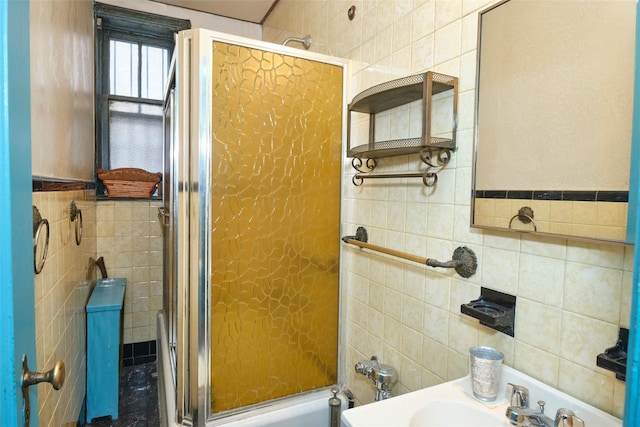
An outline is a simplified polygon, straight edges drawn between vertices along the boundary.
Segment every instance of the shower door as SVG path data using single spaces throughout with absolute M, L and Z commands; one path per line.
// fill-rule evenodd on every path
M 325 57 L 296 50 L 200 30 L 191 30 L 179 33 L 177 74 L 178 90 L 186 96 L 176 98 L 190 113 L 179 113 L 190 125 L 182 131 L 180 144 L 188 149 L 189 166 L 181 171 L 180 185 L 189 201 L 189 269 L 177 275 L 189 278 L 177 296 L 186 295 L 188 333 L 178 335 L 178 347 L 188 348 L 183 374 L 189 378 L 184 399 L 188 414 L 198 426 L 206 419 L 217 418 L 288 396 L 324 388 L 338 383 L 340 214 L 342 164 L 344 63 Z
M 173 154 L 173 148 L 175 144 L 175 130 L 174 126 L 175 120 L 175 71 L 172 67 L 170 74 L 168 91 L 165 97 L 163 117 L 164 132 L 163 147 L 164 152 L 163 159 L 164 164 L 162 186 L 162 207 L 158 208 L 158 219 L 163 228 L 163 310 L 165 324 L 165 329 L 168 335 L 167 340 L 169 348 L 170 363 L 173 375 L 173 386 L 175 387 L 176 354 L 175 356 L 177 321 L 176 298 L 176 237 L 175 218 L 171 213 L 175 211 L 176 193 L 177 187 L 174 182 L 176 159 Z

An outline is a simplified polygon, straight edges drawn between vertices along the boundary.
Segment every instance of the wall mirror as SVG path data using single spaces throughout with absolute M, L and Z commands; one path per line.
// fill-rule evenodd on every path
M 479 16 L 478 59 L 476 95 L 475 147 L 471 227 L 549 234 L 620 243 L 632 243 L 627 237 L 627 213 L 632 119 L 636 0 L 607 1 L 603 0 L 577 1 L 567 0 L 505 0 L 483 11 Z

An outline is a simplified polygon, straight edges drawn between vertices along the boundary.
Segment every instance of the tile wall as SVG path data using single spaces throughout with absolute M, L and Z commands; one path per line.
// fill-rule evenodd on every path
M 110 200 L 98 200 L 96 210 L 96 218 L 98 225 L 96 229 L 96 257 L 103 257 L 109 277 L 123 277 L 127 279 L 125 296 L 123 328 L 123 340 L 125 344 L 151 341 L 156 339 L 156 312 L 162 309 L 162 230 L 157 218 L 157 208 L 161 206 L 161 202 L 154 200 Z
M 623 241 L 626 239 L 626 232 L 628 203 L 624 202 L 551 201 L 543 200 L 485 199 L 478 198 L 475 202 L 476 215 L 475 220 L 478 225 L 491 226 L 506 228 L 512 223 L 512 228 L 524 230 L 533 230 L 532 223 L 524 224 L 517 220 L 511 221 L 512 217 L 524 206 L 530 206 L 535 213 L 534 221 L 537 231 Z
M 374 393 L 368 382 L 350 369 L 357 361 L 375 355 L 399 370 L 400 380 L 395 393 L 403 393 L 466 375 L 468 368 L 468 348 L 480 344 L 497 347 L 505 353 L 507 364 L 617 416 L 622 416 L 625 386 L 612 373 L 596 367 L 596 355 L 616 343 L 619 325 L 628 327 L 633 248 L 469 229 L 470 217 L 476 50 L 478 12 L 493 2 L 485 0 L 358 0 L 332 2 L 280 0 L 264 26 L 264 40 L 279 43 L 287 36 L 312 34 L 312 51 L 353 59 L 351 97 L 367 87 L 395 78 L 430 70 L 459 77 L 458 147 L 449 166 L 440 174 L 437 188 L 431 190 L 412 180 L 377 181 L 345 189 L 343 234 L 353 234 L 360 224 L 368 229 L 370 242 L 423 256 L 448 260 L 456 246 L 465 245 L 476 251 L 480 265 L 477 274 L 466 280 L 448 271 L 432 269 L 345 247 L 342 267 L 343 285 L 347 288 L 346 327 L 347 384 L 361 404 L 373 401 Z M 476 320 L 460 314 L 460 305 L 479 296 L 481 285 L 518 296 L 515 339 L 479 325 Z M 420 160 L 403 156 L 380 160 L 379 171 L 416 170 Z M 346 11 L 355 4 L 357 17 L 349 22 Z M 345 169 L 349 183 L 353 172 L 346 162 Z
M 86 374 L 86 323 L 85 306 L 95 281 L 94 262 L 96 247 L 96 230 L 95 189 L 86 191 L 38 192 L 33 193 L 33 203 L 38 209 L 42 217 L 48 220 L 50 225 L 49 249 L 45 264 L 40 274 L 35 275 L 36 344 L 37 360 L 29 361 L 29 369 L 43 372 L 52 368 L 59 359 L 65 362 L 66 374 L 64 386 L 57 392 L 47 383 L 38 384 L 40 426 L 76 426 L 85 394 Z M 83 222 L 81 243 L 77 246 L 75 238 L 75 226 L 70 220 L 70 201 L 75 201 L 82 214 Z

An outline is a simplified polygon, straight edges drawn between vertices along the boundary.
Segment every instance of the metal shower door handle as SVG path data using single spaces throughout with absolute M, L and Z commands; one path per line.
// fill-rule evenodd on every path
M 168 209 L 167 209 L 163 207 L 159 207 L 158 210 L 158 217 L 161 224 L 161 225 L 165 226 L 169 225 L 169 214 Z
M 57 361 L 53 369 L 43 373 L 35 372 L 31 372 L 28 367 L 27 357 L 25 353 L 23 357 L 22 384 L 22 392 L 24 400 L 24 407 L 25 427 L 29 427 L 30 419 L 30 405 L 28 389 L 29 386 L 43 382 L 50 382 L 55 390 L 59 390 L 64 383 L 65 375 L 65 366 L 62 360 Z

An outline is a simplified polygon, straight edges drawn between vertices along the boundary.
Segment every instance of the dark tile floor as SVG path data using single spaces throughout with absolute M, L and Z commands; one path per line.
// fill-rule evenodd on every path
M 90 423 L 85 424 L 86 427 L 156 427 L 160 425 L 158 406 L 157 371 L 155 362 L 151 362 L 132 366 L 123 367 L 120 382 L 119 407 L 118 420 L 112 420 L 111 417 L 96 418 Z

